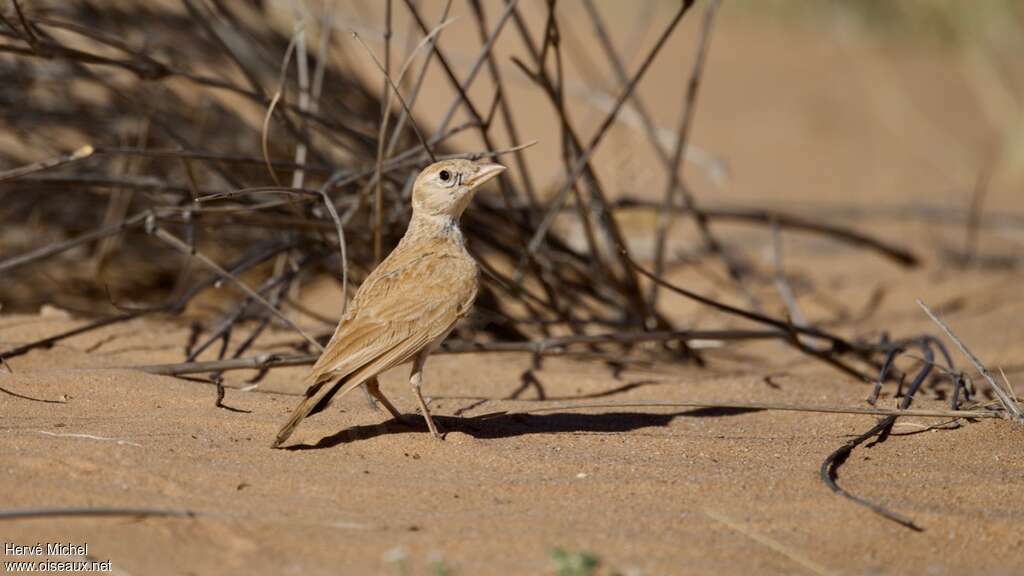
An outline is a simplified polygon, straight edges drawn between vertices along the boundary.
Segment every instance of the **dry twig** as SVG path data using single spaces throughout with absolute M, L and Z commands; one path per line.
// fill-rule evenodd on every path
M 925 312 L 947 335 L 970 361 L 989 384 L 997 398 L 1003 406 L 1007 415 L 1017 422 L 1024 424 L 1024 414 L 1012 394 L 1003 387 L 993 376 L 987 368 L 967 347 L 945 322 L 938 317 L 922 300 L 918 299 L 917 303 Z

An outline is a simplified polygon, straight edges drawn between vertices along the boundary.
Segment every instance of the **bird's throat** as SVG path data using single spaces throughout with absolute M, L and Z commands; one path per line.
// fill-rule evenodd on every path
M 414 212 L 405 236 L 410 239 L 445 238 L 463 244 L 464 240 L 459 225 L 458 219 L 450 215 L 427 214 Z

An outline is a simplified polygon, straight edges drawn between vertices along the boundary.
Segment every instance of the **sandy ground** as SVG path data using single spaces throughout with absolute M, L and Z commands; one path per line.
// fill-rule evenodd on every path
M 1024 570 L 1024 430 L 996 420 L 962 424 L 954 429 L 928 429 L 939 421 L 907 418 L 888 442 L 855 452 L 839 474 L 843 487 L 913 518 L 924 530 L 914 533 L 830 493 L 817 477 L 820 463 L 830 452 L 873 424 L 872 417 L 711 409 L 609 408 L 481 418 L 496 411 L 538 408 L 571 401 L 624 402 L 633 400 L 750 401 L 862 405 L 870 387 L 769 342 L 708 350 L 708 367 L 631 363 L 619 372 L 600 362 L 566 358 L 546 359 L 534 385 L 512 399 L 531 360 L 519 354 L 444 355 L 428 362 L 425 386 L 447 440 L 434 442 L 421 426 L 390 423 L 354 393 L 301 426 L 289 450 L 269 449 L 273 434 L 294 406 L 302 368 L 277 369 L 254 391 L 229 390 L 222 409 L 209 385 L 122 369 L 128 365 L 180 361 L 189 330 L 175 320 L 145 320 L 93 332 L 11 360 L 12 375 L 0 372 L 0 388 L 49 403 L 2 394 L 0 489 L 5 508 L 108 506 L 190 510 L 194 517 L 0 520 L 0 542 L 87 542 L 90 559 L 109 560 L 119 574 L 442 574 L 551 574 L 553 547 L 599 555 L 605 573 L 642 574 L 1016 574 Z M 850 335 L 937 333 L 913 301 L 920 297 L 938 309 L 980 357 L 1018 383 L 1024 373 L 1021 274 L 1014 266 L 955 269 L 941 253 L 962 243 L 963 228 L 895 210 L 926 201 L 944 210 L 963 207 L 980 157 L 973 147 L 991 136 L 961 78 L 921 51 L 894 58 L 888 46 L 749 18 L 726 11 L 716 39 L 695 141 L 730 160 L 734 180 L 721 192 L 694 176 L 699 193 L 715 202 L 781 206 L 816 218 L 840 220 L 918 251 L 926 265 L 906 271 L 874 255 L 816 237 L 786 233 L 786 267 L 808 317 Z M 1007 178 L 994 182 L 988 206 L 1004 220 L 990 221 L 981 239 L 983 257 L 1015 259 L 1024 237 L 1010 218 L 1023 204 Z M 0 315 L 0 350 L 81 324 L 58 310 L 35 315 Z M 690 20 L 672 59 L 653 71 L 664 90 L 647 89 L 652 110 L 676 110 L 681 78 L 670 68 L 688 56 L 696 19 Z M 914 103 L 900 127 L 862 96 L 887 79 L 901 78 L 899 97 Z M 723 225 L 721 232 L 758 267 L 770 271 L 767 234 L 761 229 Z M 682 324 L 705 328 L 745 325 L 666 295 L 662 307 Z M 721 269 L 704 265 L 673 270 L 672 280 L 741 303 L 721 282 Z M 405 412 L 415 409 L 403 367 L 384 378 L 385 390 Z M 650 217 L 633 214 L 624 221 L 638 252 L 650 243 Z M 338 308 L 336 293 L 310 290 L 306 301 L 324 311 Z M 925 389 L 916 406 L 941 408 L 949 388 Z M 768 280 L 754 287 L 770 312 L 782 311 Z M 622 176 L 621 190 L 656 199 L 661 184 L 634 187 Z M 295 339 L 282 330 L 257 350 Z M 227 384 L 240 387 L 252 373 L 233 372 Z M 674 248 L 692 247 L 689 236 L 679 233 Z M 893 406 L 892 389 L 887 388 L 881 404 Z M 643 158 L 630 169 L 643 173 Z
M 710 352 L 708 370 L 664 365 L 628 369 L 617 376 L 596 363 L 550 358 L 538 375 L 548 401 L 538 401 L 535 389 L 509 400 L 530 360 L 518 355 L 446 355 L 428 363 L 427 387 L 447 440 L 434 442 L 422 427 L 387 423 L 355 394 L 301 426 L 291 450 L 271 450 L 267 445 L 297 399 L 279 394 L 228 391 L 225 409 L 214 407 L 214 390 L 205 385 L 103 366 L 176 360 L 186 331 L 142 322 L 84 337 L 12 360 L 13 375 L 0 376 L 3 389 L 40 399 L 68 399 L 59 405 L 4 396 L 3 471 L 0 482 L 8 507 L 136 506 L 192 510 L 196 518 L 26 520 L 2 523 L 4 540 L 22 543 L 57 541 L 88 542 L 90 554 L 129 574 L 236 573 L 401 574 L 404 568 L 388 559 L 402 558 L 408 574 L 431 574 L 437 560 L 458 574 L 546 574 L 551 547 L 593 551 L 610 567 L 631 573 L 1015 573 L 1022 568 L 1024 432 L 1003 422 L 974 422 L 953 430 L 925 430 L 936 421 L 908 419 L 887 443 L 857 452 L 841 470 L 841 485 L 912 517 L 925 531 L 915 534 L 832 495 L 817 478 L 820 461 L 831 451 L 871 424 L 871 417 L 704 409 L 601 409 L 476 419 L 494 411 L 554 406 L 567 401 L 726 400 L 862 405 L 869 388 L 768 344 Z M 1013 318 L 1021 312 L 1020 302 L 986 312 L 962 311 L 948 317 L 987 359 L 1020 374 L 1011 357 L 1023 339 Z M 8 317 L 0 326 L 5 345 L 58 330 L 74 322 L 44 317 Z M 414 410 L 401 370 L 387 376 L 384 387 L 403 410 Z M 263 385 L 267 390 L 292 388 L 302 369 L 281 369 Z M 906 331 L 928 328 L 913 309 L 901 323 Z M 941 406 L 942 389 L 925 392 L 919 406 Z M 232 373 L 236 385 L 249 375 Z

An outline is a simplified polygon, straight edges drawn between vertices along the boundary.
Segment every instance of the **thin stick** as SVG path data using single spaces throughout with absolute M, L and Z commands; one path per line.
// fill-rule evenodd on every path
M 426 153 L 427 153 L 433 163 L 437 160 L 428 142 L 424 137 L 407 104 L 399 89 L 390 78 L 373 52 L 365 43 L 357 33 L 352 31 L 352 36 L 362 45 L 378 68 L 385 76 L 388 83 L 409 117 L 409 121 Z
M 134 191 L 116 188 L 111 193 L 103 220 L 104 226 L 125 220 L 134 196 Z M 114 252 L 120 244 L 120 236 L 114 235 L 101 239 L 93 255 L 93 274 L 99 273 L 107 259 L 108 255 Z M 138 170 L 145 158 L 128 156 L 120 158 L 123 162 L 121 172 L 125 175 L 129 175 Z M 147 115 L 140 119 L 139 133 L 137 137 L 137 145 L 141 148 L 145 147 L 149 137 L 151 123 Z M 192 189 L 193 201 L 197 195 L 198 185 L 192 180 L 189 185 Z
M 277 367 L 312 365 L 319 358 L 319 354 L 310 355 L 284 356 L 276 354 L 263 354 L 257 356 L 225 360 L 144 365 L 130 365 L 122 367 L 124 369 L 137 370 L 151 374 L 172 376 L 214 372 L 221 372 L 252 369 L 259 370 Z
M 270 107 L 270 99 L 260 84 L 259 75 L 247 67 L 241 58 L 211 23 L 212 18 L 201 13 L 191 0 L 183 0 L 185 6 L 193 20 L 209 34 L 222 50 L 238 67 L 252 87 L 252 91 L 243 89 L 225 81 L 192 78 L 196 75 L 187 75 L 191 79 L 198 82 L 205 80 L 204 84 L 232 90 L 254 99 L 261 105 Z M 331 123 L 320 116 L 299 110 L 297 106 L 285 104 L 284 109 L 291 109 L 305 118 L 312 119 L 325 126 L 360 139 L 366 136 L 350 128 L 343 123 L 339 125 Z M 305 140 L 303 134 L 291 121 L 287 115 L 283 115 L 282 119 L 287 129 L 299 140 Z M 160 71 L 165 74 L 182 72 L 170 71 L 166 66 Z M 222 4 L 217 3 L 222 10 L 226 7 Z
M 805 326 L 809 325 L 800 309 L 793 291 L 786 277 L 783 261 L 783 248 L 781 234 L 777 222 L 773 222 L 771 229 L 772 243 L 772 255 L 774 274 L 774 281 L 777 290 L 786 307 L 787 311 L 793 323 L 799 326 Z
M 533 72 L 519 60 L 513 57 L 513 61 L 527 76 L 542 88 L 555 108 L 564 131 L 568 136 L 576 154 L 580 154 L 584 148 L 565 111 L 559 107 L 559 88 L 555 86 L 547 72 L 539 51 L 535 47 L 519 11 L 513 11 L 513 17 L 522 38 L 535 62 L 537 71 Z M 592 206 L 602 230 L 612 246 L 624 246 L 624 237 L 596 174 L 589 162 L 585 162 L 583 170 L 592 195 Z M 646 325 L 652 322 L 658 325 L 667 325 L 666 321 L 658 315 L 656 311 L 650 309 L 638 283 L 637 275 L 633 273 L 624 258 L 619 258 L 624 275 L 620 284 L 616 282 L 618 296 L 625 298 L 629 305 L 633 322 L 642 322 Z M 523 281 L 525 267 L 536 259 L 536 255 L 527 250 L 522 250 L 519 256 L 514 280 L 517 285 Z M 545 37 L 545 46 L 553 40 L 553 27 Z M 523 232 L 530 235 L 537 229 L 531 226 Z M 549 10 L 550 16 L 553 20 L 555 14 L 554 10 Z M 609 276 L 614 277 L 613 271 L 609 271 Z
M 323 346 L 299 327 L 276 307 L 269 302 L 254 290 L 231 273 L 200 252 L 195 250 L 174 235 L 159 227 L 154 227 L 152 234 L 183 254 L 192 256 L 223 278 L 229 281 L 299 334 L 319 351 L 323 353 Z
M 681 173 L 682 169 L 681 162 L 684 157 L 695 114 L 700 84 L 702 79 L 715 17 L 720 3 L 716 0 L 709 0 L 698 43 L 698 48 L 685 95 L 684 105 L 671 162 L 669 178 L 664 194 L 663 206 L 658 218 L 654 262 L 654 274 L 661 276 L 665 265 L 665 252 L 668 231 L 672 221 L 673 213 L 670 209 L 673 204 L 676 189 L 684 189 L 683 197 L 688 206 L 693 207 L 692 212 L 707 247 L 721 256 L 732 278 L 738 285 L 742 287 L 742 278 L 733 262 L 727 256 L 717 240 L 711 233 L 706 219 L 701 218 L 693 198 L 683 181 Z M 649 297 L 652 308 L 657 302 L 659 284 L 651 284 Z M 756 303 L 751 296 L 751 304 Z
M 994 154 L 992 159 L 985 164 L 978 174 L 971 196 L 966 225 L 965 241 L 963 255 L 963 264 L 970 264 L 976 259 L 979 240 L 979 224 L 985 199 L 988 193 L 992 170 L 996 158 Z
M 448 16 L 453 0 L 446 1 L 437 25 L 432 32 L 425 37 L 410 53 L 407 62 L 411 63 L 414 55 L 425 45 L 430 47 L 414 83 L 408 99 L 410 106 L 415 106 L 418 97 L 431 62 L 435 54 L 434 46 L 438 40 L 440 30 L 449 23 Z M 391 156 L 408 119 L 408 114 L 403 109 L 389 139 L 386 156 Z M 402 83 L 402 75 L 400 75 L 398 85 Z
M 25 41 L 31 46 L 33 50 L 38 52 L 39 50 L 38 44 L 39 40 L 33 27 L 28 21 L 23 12 L 18 1 L 19 0 L 11 0 L 14 6 L 20 22 L 25 31 Z
M 495 27 L 485 39 L 481 50 L 474 60 L 467 75 L 459 87 L 460 94 L 466 94 L 484 64 L 490 56 L 495 43 L 508 19 L 516 7 L 518 0 L 509 0 Z M 456 98 L 449 107 L 438 126 L 435 135 L 442 133 L 447 129 L 448 125 L 458 109 L 459 104 L 469 101 L 468 99 Z M 477 117 L 486 127 L 487 123 L 483 117 Z
M 202 161 L 235 164 L 243 164 L 265 166 L 267 161 L 260 157 L 231 154 L 224 154 L 195 150 L 160 148 L 150 148 L 116 147 L 96 146 L 92 155 L 128 155 L 148 157 L 193 159 Z M 332 169 L 322 166 L 303 164 L 290 161 L 277 160 L 272 162 L 275 168 L 298 170 L 302 169 L 308 172 L 325 173 L 330 173 Z
M 512 153 L 516 153 L 531 147 L 537 144 L 539 140 L 534 140 L 514 146 L 502 149 L 479 152 L 451 154 L 440 156 L 439 159 L 448 159 L 463 158 L 473 160 L 479 160 L 483 158 L 495 158 Z
M 305 188 L 295 188 L 279 186 L 260 186 L 231 190 L 223 192 L 210 193 L 199 197 L 195 200 L 198 203 L 235 198 L 244 195 L 262 193 L 277 193 L 291 195 L 301 195 L 318 196 L 317 190 Z
M 578 183 L 574 183 L 572 192 L 575 199 L 575 206 L 592 258 L 591 267 L 594 272 L 595 284 L 607 284 L 615 281 L 615 273 L 605 260 L 602 247 L 599 245 L 591 217 L 593 212 L 592 203 L 587 200 Z M 542 54 L 551 46 L 555 59 L 555 93 L 554 104 L 559 117 L 564 118 L 568 117 L 564 99 L 564 72 L 561 45 L 562 41 L 562 31 L 558 24 L 556 9 L 556 2 L 548 2 L 548 29 Z M 577 141 L 570 132 L 567 120 L 560 123 L 563 163 L 567 174 L 572 168 L 573 157 L 581 152 Z M 576 332 L 582 331 L 577 322 L 573 321 L 571 307 L 560 303 L 552 290 L 549 299 Z
M 881 240 L 844 227 L 827 224 L 817 220 L 812 220 L 778 211 L 755 208 L 701 208 L 702 214 L 709 219 L 756 223 L 771 225 L 775 223 L 783 228 L 819 234 L 856 246 L 873 250 L 905 267 L 917 267 L 920 262 L 919 258 L 906 248 L 886 243 Z M 644 208 L 661 211 L 662 206 L 651 202 L 628 198 L 624 198 L 615 204 L 615 208 Z M 691 208 L 671 207 L 672 211 L 683 212 L 690 211 Z
M 1024 424 L 1024 416 L 1020 407 L 1010 394 L 997 381 L 981 361 L 971 352 L 960 338 L 953 332 L 951 328 L 932 311 L 921 299 L 916 299 L 917 303 L 925 312 L 946 334 L 956 345 L 988 382 L 1008 414 L 1019 423 Z
M 883 416 L 905 416 L 927 418 L 953 418 L 994 419 L 1003 417 L 1001 412 L 984 410 L 892 409 L 869 407 L 826 405 L 809 405 L 757 402 L 700 401 L 630 401 L 618 403 L 569 403 L 532 409 L 503 411 L 474 416 L 475 419 L 487 419 L 513 415 L 591 409 L 650 408 L 719 408 L 845 414 Z M 186 363 L 124 366 L 123 369 L 137 370 L 158 375 L 178 375 L 248 369 L 261 369 L 312 364 L 317 359 L 318 355 L 286 356 L 266 354 L 258 356 L 228 360 Z
M 222 340 L 226 346 L 234 325 L 242 316 L 253 301 L 247 297 L 237 304 L 232 311 L 226 314 L 222 322 L 201 342 L 195 342 L 190 346 L 191 350 L 186 356 L 186 361 L 192 361 L 218 340 Z M 284 284 L 294 275 L 290 272 L 285 272 L 280 274 L 276 274 L 267 280 L 256 290 L 260 293 L 267 292 Z
M 50 257 L 80 245 L 89 243 L 99 239 L 120 233 L 129 228 L 142 224 L 150 214 L 146 211 L 132 216 L 117 224 L 97 229 L 67 240 L 46 245 L 36 249 L 0 262 L 0 275 L 23 265 Z
M 130 320 L 135 318 L 143 314 L 143 312 L 129 312 L 113 316 L 92 321 L 85 325 L 68 330 L 64 332 L 13 348 L 9 350 L 0 352 L 0 356 L 7 360 L 19 356 L 37 348 L 47 348 L 64 339 L 109 325 Z
M 389 90 L 391 63 L 392 9 L 393 0 L 386 0 L 385 9 L 384 54 L 384 66 L 382 71 L 384 78 L 381 101 L 381 117 L 377 140 L 376 181 L 372 223 L 373 237 L 373 253 L 375 265 L 383 259 L 383 230 L 384 224 L 383 201 L 383 184 L 381 173 L 385 150 L 385 139 L 390 113 L 390 99 Z
M 599 334 L 566 336 L 521 342 L 483 342 L 451 340 L 444 343 L 438 352 L 451 354 L 489 352 L 528 352 L 538 355 L 562 354 L 568 346 L 618 343 L 628 345 L 650 342 L 684 341 L 689 342 L 749 341 L 767 339 L 787 339 L 789 334 L 775 330 L 686 330 L 682 331 L 614 332 Z M 168 375 L 311 364 L 318 356 L 284 356 L 272 354 L 265 354 L 260 356 L 223 361 L 191 362 L 172 364 L 127 366 L 127 368 Z
M 347 245 L 342 222 L 332 201 L 327 193 L 333 184 L 334 176 L 323 184 L 318 191 L 324 203 L 327 210 L 335 225 L 335 229 L 339 246 L 339 255 L 341 260 L 342 272 L 342 291 L 341 295 L 342 305 L 342 312 L 341 316 L 343 317 L 347 309 L 348 279 L 348 268 Z M 335 176 L 341 177 L 340 173 Z
M 559 353 L 568 346 L 606 343 L 635 344 L 647 342 L 686 341 L 740 341 L 787 338 L 785 333 L 773 330 L 690 330 L 686 331 L 614 332 L 600 334 L 567 336 L 522 342 L 496 342 L 446 341 L 437 353 L 522 352 L 544 355 Z M 154 365 L 138 365 L 125 367 L 158 374 L 171 375 L 310 364 L 317 359 L 317 355 L 293 356 L 284 356 L 273 354 L 265 354 L 260 356 L 222 361 L 194 362 Z
M 731 529 L 744 535 L 753 540 L 786 557 L 815 574 L 819 576 L 830 576 L 837 573 L 814 562 L 802 554 L 784 546 L 775 540 L 717 512 L 710 510 L 703 511 L 707 516 Z
M 95 153 L 95 149 L 91 145 L 87 145 L 77 149 L 70 153 L 1 172 L 0 173 L 0 182 L 16 179 L 32 173 L 76 162 L 90 157 Z
M 691 299 L 719 310 L 757 322 L 773 326 L 781 330 L 794 332 L 828 340 L 833 346 L 842 349 L 857 351 L 866 351 L 865 347 L 857 345 L 840 337 L 812 327 L 795 326 L 787 322 L 758 313 L 735 307 L 715 300 L 675 285 L 652 273 L 630 259 L 631 266 L 642 275 L 670 290 Z
M 37 402 L 55 404 L 65 404 L 67 403 L 65 399 L 51 400 L 52 399 L 36 398 L 15 392 L 2 387 L 0 387 L 0 392 L 4 393 L 16 398 Z M 4 366 L 6 366 L 6 360 L 0 358 Z
M 111 59 L 69 48 L 46 38 L 41 44 L 46 54 L 11 46 L 0 46 L 0 52 L 8 52 L 33 57 L 62 58 L 72 62 L 83 62 L 96 65 L 117 67 L 130 71 L 147 80 L 159 80 L 171 76 L 181 77 L 197 85 L 212 89 L 226 90 L 244 97 L 262 106 L 269 105 L 270 99 L 259 84 L 258 79 L 243 65 L 236 55 L 209 24 L 207 15 L 199 13 L 190 0 L 183 1 L 193 19 L 209 33 L 211 37 L 240 69 L 254 88 L 250 90 L 218 78 L 208 77 L 175 68 L 144 54 L 128 49 L 123 43 L 91 33 L 88 29 L 68 23 L 53 21 L 43 18 L 36 18 L 41 22 L 45 21 L 48 25 L 71 30 L 87 36 L 91 39 L 129 52 L 133 58 L 128 60 Z M 349 137 L 361 142 L 367 141 L 369 137 L 344 123 L 336 123 L 318 114 L 300 111 L 297 106 L 290 104 L 281 105 L 329 129 L 338 131 Z M 286 118 L 286 124 L 293 133 L 298 132 Z
M 612 109 L 606 117 L 587 146 L 581 153 L 567 179 L 549 206 L 543 219 L 538 226 L 528 245 L 528 252 L 532 255 L 538 250 L 559 211 L 564 204 L 573 185 L 587 167 L 590 158 L 608 130 L 614 122 L 621 108 L 645 73 L 684 15 L 693 4 L 691 0 L 682 3 L 679 9 L 665 29 L 662 34 L 637 71 L 623 90 Z
M 457 19 L 447 19 L 447 9 L 442 15 L 442 19 L 415 47 L 406 58 L 394 82 L 395 85 L 401 85 L 411 65 L 419 52 L 425 48 L 433 46 L 441 32 Z M 401 128 L 409 115 L 404 107 L 400 118 L 395 127 L 387 147 L 383 154 L 384 158 L 390 157 L 398 140 Z M 430 58 L 433 54 L 433 50 L 430 50 L 423 68 L 413 89 L 413 93 L 408 100 L 409 107 L 414 106 L 418 92 L 424 77 Z M 383 101 L 386 105 L 383 116 L 390 119 L 393 100 L 390 97 L 389 92 L 385 91 Z M 431 138 L 431 142 L 436 141 L 440 134 L 437 134 Z
M 622 59 L 630 60 L 630 53 L 643 43 L 635 41 L 643 36 L 643 31 L 653 20 L 652 16 L 657 4 L 645 4 L 645 22 L 639 23 L 625 43 L 622 56 L 617 52 L 598 10 L 592 0 L 586 0 L 583 4 L 591 18 L 599 41 L 620 85 L 624 85 L 629 79 Z M 670 152 L 675 145 L 676 135 L 667 129 L 659 127 L 652 118 L 639 93 L 633 93 L 631 107 L 620 112 L 620 119 L 632 127 L 642 130 L 668 173 L 672 168 Z M 689 142 L 682 161 L 698 164 L 708 172 L 709 177 L 717 184 L 728 172 L 724 160 Z M 588 56 L 590 49 L 577 39 L 573 44 L 576 48 L 573 55 L 580 59 L 580 69 L 590 70 L 589 76 L 598 77 L 598 81 L 591 80 L 590 84 L 604 84 Z M 612 97 L 598 87 L 592 86 L 590 90 L 585 91 L 580 94 L 598 108 L 607 111 L 613 102 Z M 679 190 L 685 196 L 691 193 L 686 186 Z M 567 33 L 567 39 L 574 38 Z
M 806 327 L 811 325 L 806 319 L 801 310 L 785 273 L 783 262 L 783 247 L 781 233 L 778 224 L 774 222 L 771 230 L 772 234 L 774 281 L 777 291 L 786 306 L 788 317 L 795 326 Z M 827 352 L 827 346 L 818 346 L 798 335 L 797 338 L 801 338 L 804 346 L 822 352 Z
M 287 80 L 287 72 L 291 59 L 292 54 L 298 41 L 303 34 L 303 32 L 300 28 L 292 37 L 286 50 L 281 67 L 277 88 L 271 99 L 264 117 L 261 132 L 261 148 L 268 171 L 277 186 L 282 186 L 271 161 L 269 149 L 269 136 L 270 122 L 278 102 L 282 98 Z
M 756 309 L 756 301 L 743 286 L 737 266 L 714 235 L 688 186 L 681 179 L 681 159 L 689 157 L 691 147 L 687 141 L 677 161 L 673 161 L 662 142 L 657 129 L 638 93 L 633 93 L 632 98 L 635 112 L 655 151 L 671 179 L 665 193 L 668 202 L 678 189 L 688 211 L 693 215 L 706 247 L 723 260 L 729 272 L 751 304 Z M 717 4 L 708 6 L 698 43 L 699 49 L 684 100 L 679 133 L 689 135 L 699 82 L 702 77 L 703 65 L 710 37 L 711 25 L 717 8 Z M 627 84 L 628 77 L 620 56 L 616 52 L 598 10 L 591 0 L 585 0 L 584 5 L 593 22 L 599 40 L 620 84 Z M 662 202 L 658 215 L 658 227 L 655 263 L 655 271 L 664 270 L 658 266 L 664 256 L 664 244 L 670 222 L 670 215 L 665 208 L 672 209 L 672 203 Z M 649 295 L 650 305 L 655 307 L 657 296 L 657 285 L 651 285 Z M 674 140 L 676 149 L 681 143 L 678 135 Z
M 445 58 L 436 42 L 431 43 L 432 52 L 436 54 L 449 81 L 458 94 L 459 99 L 463 101 L 473 120 L 482 126 L 483 122 L 483 117 L 475 107 L 458 80 L 447 59 Z M 405 0 L 406 6 L 424 35 L 428 35 L 429 31 L 413 0 Z
M 311 95 L 309 83 L 308 57 L 306 43 L 305 27 L 306 13 L 304 3 L 298 0 L 293 0 L 293 32 L 298 38 L 296 46 L 297 52 L 297 82 L 299 90 L 298 108 L 305 113 L 312 108 L 319 94 Z M 297 143 L 294 159 L 298 167 L 292 175 L 292 187 L 301 188 L 305 178 L 304 166 L 308 149 L 304 141 Z M 325 46 L 330 36 L 330 28 L 321 29 L 323 43 L 316 73 L 321 75 L 326 62 Z M 306 118 L 301 118 L 299 125 L 300 130 L 308 132 Z
M 570 403 L 523 410 L 514 410 L 495 412 L 473 417 L 477 419 L 488 419 L 516 415 L 590 409 L 653 408 L 712 408 L 778 411 L 883 416 L 907 416 L 929 418 L 968 418 L 987 419 L 1002 418 L 1001 413 L 990 411 L 909 409 L 902 410 L 867 407 L 824 405 L 809 405 L 755 402 L 701 401 L 630 401 L 618 403 Z
M 104 187 L 121 187 L 140 190 L 148 190 L 162 192 L 177 193 L 183 196 L 190 196 L 192 191 L 189 187 L 170 183 L 152 176 L 140 177 L 118 176 L 108 176 L 96 174 L 82 174 L 70 175 L 51 174 L 43 176 L 27 176 L 19 181 L 24 184 L 63 185 L 78 185 Z
M 515 155 L 516 164 L 519 171 L 528 203 L 532 213 L 537 207 L 537 201 L 532 178 L 525 160 L 525 156 L 517 151 Z M 499 109 L 510 141 L 514 144 L 520 141 L 520 138 L 509 103 L 507 98 L 500 98 Z M 488 50 L 486 54 L 488 67 L 492 80 L 496 86 L 498 92 L 502 94 L 506 93 L 501 74 L 492 50 Z M 471 4 L 476 17 L 481 41 L 486 43 L 488 36 L 485 29 L 486 19 L 483 5 L 481 0 L 473 0 Z
M 192 518 L 198 516 L 195 512 L 185 509 L 128 508 L 108 507 L 77 508 L 35 508 L 4 510 L 0 510 L 0 520 L 13 520 L 60 517 L 180 517 Z
M 175 313 L 180 312 L 191 298 L 214 283 L 216 277 L 199 282 L 173 301 L 146 308 L 132 309 L 110 317 L 97 319 L 72 329 L 25 344 L 9 350 L 0 352 L 0 356 L 6 360 L 21 355 L 38 348 L 48 348 L 65 339 L 110 325 L 129 321 L 149 314 L 165 312 Z M 245 255 L 231 267 L 233 273 L 238 274 L 258 264 L 268 258 L 280 252 L 292 248 L 293 244 L 273 244 L 268 248 L 263 248 Z
M 786 341 L 800 351 L 829 364 L 856 379 L 865 382 L 871 382 L 870 377 L 836 357 L 843 352 L 854 352 L 865 362 L 872 363 L 872 355 L 881 349 L 877 347 L 872 347 L 854 343 L 819 329 L 811 327 L 801 327 L 760 313 L 742 309 L 712 299 L 672 284 L 640 266 L 627 255 L 625 258 L 630 267 L 655 282 L 672 291 L 722 311 L 775 327 L 790 333 L 792 337 Z M 808 335 L 827 340 L 832 344 L 831 349 L 824 351 L 806 346 L 798 339 L 801 334 Z
M 336 4 L 332 2 L 325 2 L 325 9 L 321 26 L 321 36 L 317 56 L 317 65 L 313 76 L 311 101 L 309 111 L 314 114 L 318 112 L 320 95 L 321 95 L 328 62 L 330 58 L 329 47 L 333 32 L 335 9 Z M 303 147 L 305 150 L 305 143 L 300 143 Z M 305 157 L 301 163 L 305 163 Z M 303 166 L 304 170 L 309 168 Z

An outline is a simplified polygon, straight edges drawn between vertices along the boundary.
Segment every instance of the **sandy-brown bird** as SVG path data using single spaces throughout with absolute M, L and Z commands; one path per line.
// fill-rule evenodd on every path
M 325 408 L 330 401 L 363 384 L 397 420 L 402 416 L 380 391 L 377 376 L 384 371 L 409 361 L 413 363 L 410 380 L 431 435 L 440 437 L 421 392 L 422 372 L 427 355 L 443 341 L 458 320 L 470 310 L 478 289 L 478 266 L 465 247 L 458 221 L 478 187 L 506 169 L 498 164 L 456 159 L 437 162 L 424 169 L 414 183 L 412 195 L 412 216 L 407 231 L 395 249 L 371 273 L 361 285 L 327 346 L 309 374 L 306 396 L 278 433 L 273 446 L 281 446 L 304 418 Z

